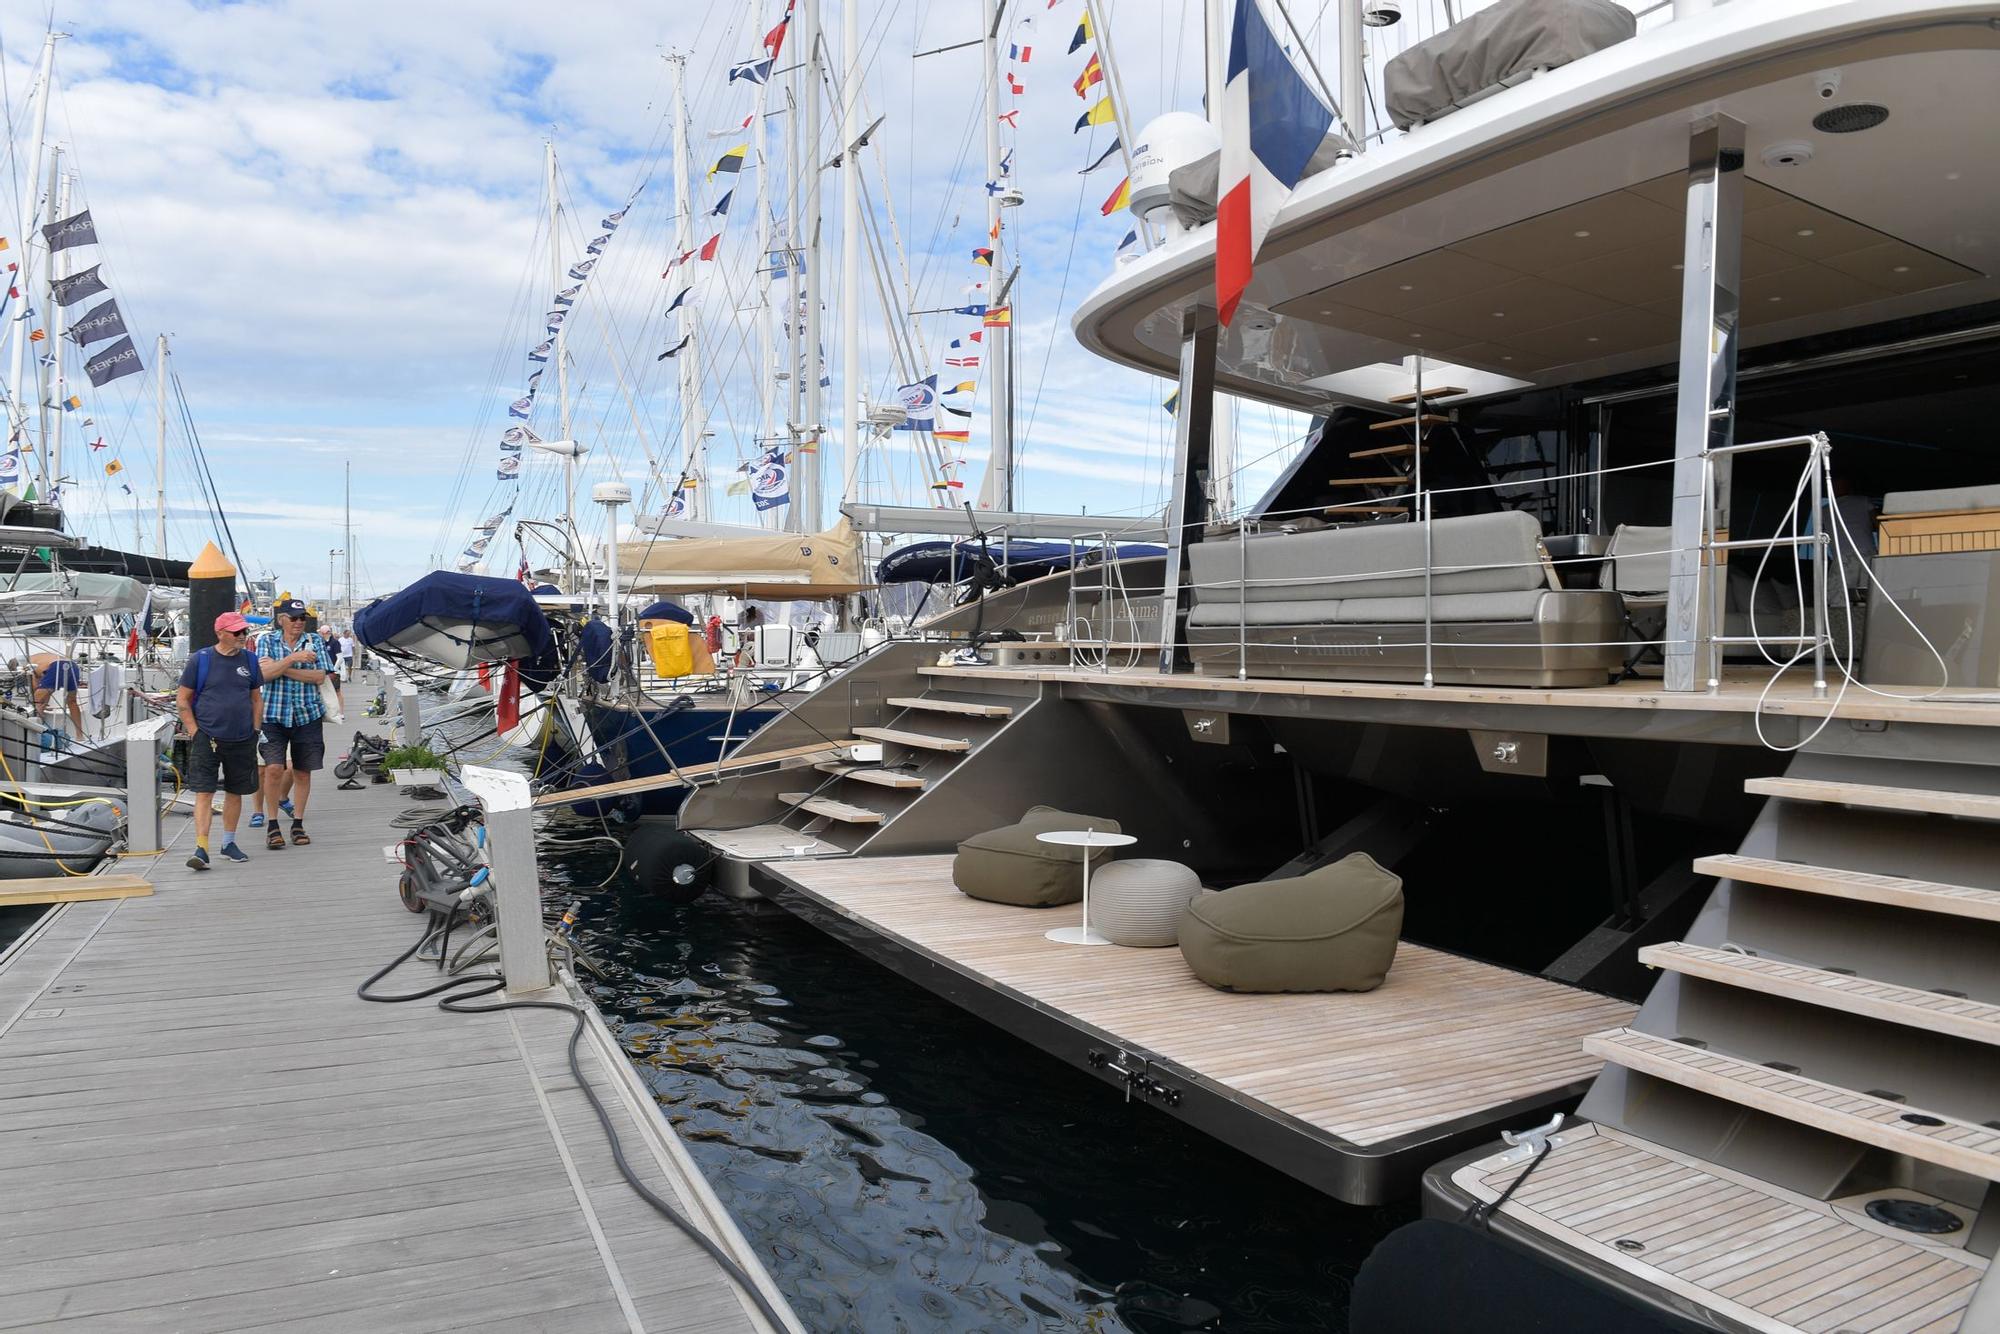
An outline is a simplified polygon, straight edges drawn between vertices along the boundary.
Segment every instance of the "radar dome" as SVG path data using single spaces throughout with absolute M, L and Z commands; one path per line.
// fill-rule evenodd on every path
M 1144 219 L 1168 207 L 1171 196 L 1169 174 L 1219 152 L 1219 136 L 1214 126 L 1198 114 L 1171 111 L 1152 120 L 1143 129 L 1133 150 L 1130 183 L 1130 211 Z

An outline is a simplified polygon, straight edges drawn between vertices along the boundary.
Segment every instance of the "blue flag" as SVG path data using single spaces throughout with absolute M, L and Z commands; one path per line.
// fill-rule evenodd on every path
M 937 387 L 937 375 L 934 373 L 915 383 L 901 386 L 897 389 L 897 399 L 905 414 L 905 420 L 892 429 L 907 431 L 929 431 L 935 428 L 934 416 L 938 398 Z

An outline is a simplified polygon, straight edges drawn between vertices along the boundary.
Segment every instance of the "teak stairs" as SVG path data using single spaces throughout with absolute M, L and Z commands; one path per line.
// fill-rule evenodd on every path
M 1465 394 L 1465 389 L 1446 386 L 1422 394 L 1396 395 L 1387 401 L 1412 408 L 1406 415 L 1369 424 L 1371 434 L 1408 434 L 1408 439 L 1351 451 L 1348 458 L 1371 465 L 1374 475 L 1332 478 L 1328 484 L 1335 488 L 1361 488 L 1365 493 L 1352 502 L 1341 502 L 1328 507 L 1324 512 L 1333 522 L 1377 520 L 1385 516 L 1407 515 L 1411 509 L 1407 494 L 1414 489 L 1417 453 L 1429 451 L 1429 444 L 1419 444 L 1420 437 L 1435 428 L 1450 427 L 1454 418 L 1428 409 L 1431 404 Z
M 1785 776 L 1750 780 L 1745 790 L 1769 799 L 1740 851 L 1695 860 L 1719 885 L 1683 940 L 1650 945 L 1638 957 L 1661 977 L 1632 1025 L 1587 1037 L 1583 1048 L 1608 1063 L 1579 1110 L 1587 1119 L 1501 1209 L 1500 1216 L 1750 1328 L 1786 1330 L 1952 1330 L 1961 1326 L 2000 1238 L 2000 777 L 1970 767 L 1802 755 Z M 1491 1201 L 1519 1171 L 1498 1155 L 1455 1171 L 1452 1182 Z

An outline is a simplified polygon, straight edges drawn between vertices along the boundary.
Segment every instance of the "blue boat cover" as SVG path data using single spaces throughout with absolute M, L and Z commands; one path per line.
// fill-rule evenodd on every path
M 425 575 L 401 591 L 370 603 L 354 615 L 353 632 L 364 645 L 378 650 L 390 645 L 391 638 L 412 626 L 443 621 L 470 621 L 475 627 L 492 626 L 495 638 L 518 631 L 532 649 L 521 661 L 522 678 L 537 690 L 553 677 L 558 665 L 556 642 L 546 617 L 527 589 L 516 580 L 437 571 Z
M 980 543 L 969 538 L 955 541 L 934 540 L 906 545 L 887 554 L 878 565 L 877 577 L 880 583 L 914 582 L 944 584 L 965 576 L 968 564 L 983 552 L 997 567 L 1005 563 L 1010 580 L 1016 583 L 1068 569 L 1074 560 L 1091 559 L 1103 551 L 1102 545 L 1045 540 L 1013 539 Z M 1165 555 L 1165 548 L 1157 544 L 1130 543 L 1117 545 L 1112 551 L 1116 560 Z
M 652 620 L 670 620 L 686 625 L 694 624 L 694 615 L 674 602 L 662 599 L 651 604 L 639 613 L 636 620 L 641 622 Z
M 580 653 L 586 669 L 591 678 L 601 684 L 610 681 L 613 665 L 613 640 L 611 628 L 602 620 L 593 617 L 582 629 L 579 640 Z

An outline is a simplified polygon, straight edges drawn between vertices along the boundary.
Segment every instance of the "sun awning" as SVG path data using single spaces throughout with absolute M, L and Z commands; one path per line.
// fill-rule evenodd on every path
M 854 528 L 844 517 L 833 529 L 811 534 L 775 533 L 740 538 L 681 538 L 619 543 L 617 550 L 621 585 L 640 590 L 683 593 L 711 592 L 771 600 L 831 598 L 868 591 L 874 587 L 863 568 Z

